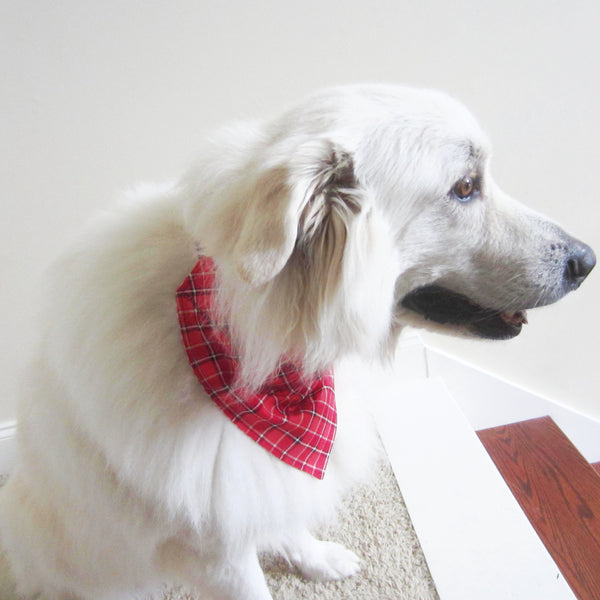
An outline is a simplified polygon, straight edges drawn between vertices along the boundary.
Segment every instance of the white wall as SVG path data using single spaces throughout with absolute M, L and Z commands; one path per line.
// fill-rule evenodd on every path
M 243 116 L 269 115 L 315 88 L 336 83 L 379 80 L 442 88 L 461 98 L 472 108 L 495 143 L 495 174 L 506 190 L 551 215 L 600 251 L 600 238 L 596 144 L 600 134 L 597 106 L 600 89 L 598 28 L 600 12 L 596 0 L 551 1 L 511 0 L 489 4 L 480 0 L 388 0 L 379 2 L 267 1 L 160 1 L 22 0 L 0 3 L 0 79 L 2 218 L 0 228 L 0 421 L 13 418 L 17 382 L 34 337 L 33 314 L 42 292 L 37 282 L 41 270 L 94 210 L 105 205 L 116 190 L 139 180 L 176 176 L 187 164 L 203 136 L 215 126 Z M 529 327 L 516 341 L 494 344 L 435 339 L 433 343 L 520 384 L 600 417 L 600 372 L 596 342 L 600 335 L 597 310 L 600 291 L 600 272 L 593 274 L 582 290 L 558 305 L 532 314 Z

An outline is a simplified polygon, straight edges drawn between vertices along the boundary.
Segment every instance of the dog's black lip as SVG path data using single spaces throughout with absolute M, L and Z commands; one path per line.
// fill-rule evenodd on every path
M 471 300 L 464 294 L 458 293 L 438 285 L 433 284 L 417 288 L 405 296 L 401 302 L 402 306 L 420 315 L 426 319 L 442 325 L 462 327 L 475 336 L 490 339 L 509 339 L 518 335 L 521 331 L 523 322 L 509 322 L 500 311 L 483 307 Z

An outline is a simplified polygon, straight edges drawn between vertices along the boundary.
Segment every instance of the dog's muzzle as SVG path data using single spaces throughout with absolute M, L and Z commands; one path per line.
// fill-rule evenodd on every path
M 523 325 L 527 323 L 525 308 L 533 308 L 554 302 L 569 292 L 578 288 L 595 266 L 596 258 L 592 249 L 584 243 L 572 239 L 566 244 L 552 244 L 551 251 L 564 253 L 562 259 L 564 267 L 563 271 L 558 273 L 559 280 L 557 285 L 550 288 L 549 293 L 540 295 L 535 303 L 525 306 L 520 310 L 505 312 L 481 306 L 462 293 L 456 292 L 436 283 L 420 287 L 412 291 L 401 300 L 402 307 L 411 311 L 429 321 L 459 329 L 468 334 L 489 339 L 507 339 L 517 336 L 521 331 Z

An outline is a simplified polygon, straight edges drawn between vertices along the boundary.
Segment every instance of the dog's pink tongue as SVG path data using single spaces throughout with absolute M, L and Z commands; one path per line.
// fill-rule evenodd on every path
M 502 313 L 501 318 L 506 322 L 510 324 L 517 325 L 522 325 L 528 323 L 525 311 L 517 311 L 513 313 Z

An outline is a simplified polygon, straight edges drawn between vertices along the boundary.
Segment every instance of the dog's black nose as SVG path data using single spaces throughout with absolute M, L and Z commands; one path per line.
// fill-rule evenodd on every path
M 570 253 L 567 259 L 564 274 L 565 281 L 574 288 L 578 287 L 592 270 L 596 263 L 596 258 L 594 252 L 588 245 L 578 242 L 570 248 Z

